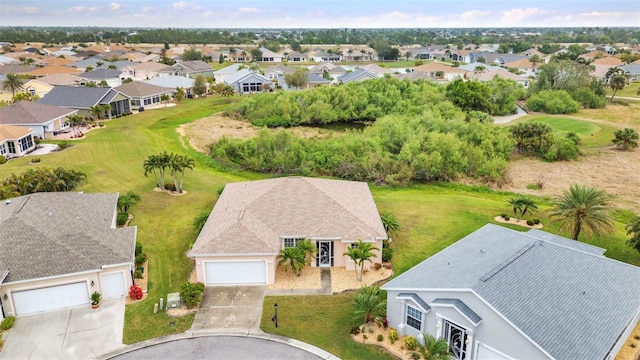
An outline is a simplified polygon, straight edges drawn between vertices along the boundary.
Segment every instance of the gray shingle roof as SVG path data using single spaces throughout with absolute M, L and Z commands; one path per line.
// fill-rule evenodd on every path
M 155 95 L 169 93 L 173 90 L 172 89 L 158 86 L 148 83 L 144 82 L 132 81 L 134 82 L 126 83 L 113 89 L 120 91 L 124 94 L 130 97 L 142 97 Z
M 378 78 L 377 74 L 370 70 L 362 68 L 358 69 L 340 76 L 337 79 L 345 84 L 354 81 L 363 81 Z
M 416 294 L 414 293 L 399 293 L 396 298 L 400 299 L 405 298 L 409 298 L 422 307 L 424 311 L 429 311 L 431 308 L 423 299 Z
M 186 72 L 194 72 L 213 71 L 212 67 L 207 63 L 201 60 L 196 60 L 192 61 L 185 61 L 179 62 L 173 65 L 173 69 L 179 69 Z
M 9 273 L 4 283 L 101 269 L 103 265 L 131 263 L 134 255 L 136 235 L 136 227 L 130 227 L 119 229 L 112 228 L 116 211 L 118 194 L 86 194 L 67 192 L 63 193 L 39 193 L 13 198 L 9 204 L 0 204 L 0 268 L 9 268 Z
M 122 70 L 114 70 L 106 68 L 97 69 L 87 72 L 85 72 L 77 76 L 84 78 L 99 80 L 103 80 L 115 78 L 119 78 L 122 73 Z
M 545 241 L 557 244 L 558 245 L 572 248 L 576 250 L 582 251 L 596 255 L 603 255 L 606 251 L 606 249 L 592 245 L 577 241 L 536 229 L 532 229 L 527 232 L 527 234 Z
M 280 178 L 227 184 L 191 251 L 189 256 L 206 255 L 255 254 L 277 254 L 280 249 L 280 236 L 304 236 L 310 238 L 341 238 L 347 240 L 370 240 L 387 238 L 378 212 L 367 184 L 362 182 L 296 177 Z
M 576 243 L 569 247 L 566 241 L 559 241 L 555 236 L 545 235 L 538 231 L 522 233 L 495 225 L 489 224 L 455 243 L 407 271 L 383 286 L 384 290 L 415 291 L 422 289 L 471 289 L 556 359 L 604 359 L 618 338 L 630 323 L 640 308 L 640 268 L 604 257 L 597 251 Z
M 147 83 L 162 87 L 174 89 L 178 87 L 182 87 L 186 89 L 188 88 L 192 88 L 196 80 L 187 77 L 181 76 L 159 76 L 144 81 Z
M 58 106 L 26 101 L 19 101 L 0 109 L 0 124 L 42 124 L 51 120 L 77 113 L 77 110 L 72 110 Z
M 82 109 L 88 109 L 93 106 L 99 104 L 109 104 L 114 97 L 118 95 L 117 91 L 111 88 L 97 88 L 66 86 L 56 86 L 41 99 L 36 101 L 37 103 L 61 106 L 69 108 Z
M 232 84 L 249 77 L 254 77 L 260 79 L 263 83 L 270 84 L 271 80 L 259 73 L 253 71 L 249 69 L 243 69 L 227 78 L 223 81 L 228 84 Z
M 468 318 L 474 325 L 478 325 L 483 319 L 471 309 L 462 301 L 460 299 L 444 298 L 437 298 L 432 301 L 432 304 L 434 307 L 438 305 L 452 306 L 454 307 Z

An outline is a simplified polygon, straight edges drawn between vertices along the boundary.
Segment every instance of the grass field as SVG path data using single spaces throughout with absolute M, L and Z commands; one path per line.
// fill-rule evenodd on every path
M 612 104 L 607 104 L 607 107 L 602 109 L 584 109 L 579 111 L 576 115 L 580 117 L 610 122 L 622 125 L 633 125 L 640 126 L 640 101 L 636 101 L 628 100 L 626 105 Z

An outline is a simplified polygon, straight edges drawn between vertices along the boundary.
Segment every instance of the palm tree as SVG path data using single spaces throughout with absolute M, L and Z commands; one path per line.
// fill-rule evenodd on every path
M 112 108 L 110 104 L 104 104 L 100 106 L 102 107 L 103 113 L 106 113 L 108 118 L 111 119 L 111 112 Z
M 175 92 L 174 97 L 177 102 L 181 102 L 186 96 L 186 93 L 183 87 L 177 87 Z
M 388 213 L 384 213 L 380 215 L 385 231 L 388 233 L 391 231 L 397 231 L 401 228 L 398 221 L 392 214 Z
M 129 190 L 126 194 L 119 195 L 117 203 L 118 211 L 121 213 L 128 213 L 131 207 L 137 204 L 141 201 L 141 197 L 137 194 Z
M 160 97 L 161 103 L 164 103 L 166 108 L 166 103 L 169 101 L 170 97 L 168 94 L 162 94 Z
M 24 85 L 24 83 L 23 79 L 19 77 L 20 76 L 14 73 L 8 73 L 5 75 L 5 79 L 2 83 L 2 88 L 5 89 L 11 89 L 12 93 L 12 97 L 15 96 L 15 91 Z
M 640 253 L 640 215 L 637 215 L 626 225 L 625 230 L 627 231 L 626 234 L 631 236 L 629 240 L 627 241 L 627 245 L 633 248 Z
M 288 271 L 289 267 L 298 276 L 300 275 L 302 270 L 306 264 L 306 260 L 304 251 L 301 248 L 296 246 L 297 247 L 290 247 L 282 249 L 278 257 L 279 260 L 278 265 L 285 267 L 285 271 Z
M 522 197 L 520 196 L 516 196 L 518 197 L 514 197 L 510 198 L 508 202 L 511 207 L 512 205 L 514 216 L 514 217 L 517 216 L 518 212 L 520 212 L 522 208 Z
M 93 116 L 94 116 L 98 119 L 102 119 L 102 115 L 104 114 L 104 111 L 101 105 L 95 105 L 89 108 L 92 115 Z
M 165 152 L 157 155 L 151 155 L 144 161 L 143 166 L 145 171 L 144 175 L 146 176 L 150 173 L 153 173 L 156 180 L 156 184 L 160 189 L 165 190 L 165 171 L 169 166 L 170 162 L 169 155 Z
M 72 128 L 73 133 L 76 138 L 78 136 L 77 127 L 82 121 L 83 120 L 82 116 L 75 114 L 76 115 L 71 115 L 67 117 L 69 121 L 69 123 Z
M 353 304 L 354 308 L 353 317 L 353 321 L 354 325 L 361 325 L 363 320 L 365 324 L 372 325 L 374 322 L 379 324 L 386 317 L 386 299 L 380 292 L 379 286 L 365 286 L 360 288 L 354 297 Z
M 593 235 L 598 238 L 615 231 L 615 227 L 613 223 L 613 219 L 610 213 L 611 208 L 609 205 L 610 196 L 604 191 L 589 187 L 576 184 L 572 184 L 568 190 L 563 191 L 563 195 L 554 201 L 555 207 L 550 214 L 550 218 L 560 223 L 560 231 L 571 234 L 573 240 L 578 240 L 579 234 L 583 233 L 587 236 Z
M 424 338 L 424 346 L 421 351 L 425 360 L 449 360 L 453 358 L 450 353 L 450 349 L 445 338 L 437 338 L 429 334 L 423 334 Z
M 614 144 L 619 148 L 626 151 L 633 148 L 638 147 L 638 143 L 639 135 L 634 129 L 630 128 L 626 128 L 624 129 L 615 131 L 614 135 L 615 137 L 613 140 Z
M 606 79 L 608 80 L 608 84 L 613 91 L 611 98 L 611 102 L 613 99 L 618 90 L 622 90 L 626 85 L 627 80 L 630 76 L 625 70 L 617 67 L 609 68 L 605 75 Z
M 317 250 L 316 246 L 314 244 L 311 240 L 307 239 L 298 242 L 297 247 L 301 249 L 304 252 L 305 256 L 305 262 L 306 264 L 310 264 Z
M 538 209 L 537 205 L 532 199 L 518 195 L 518 196 L 509 199 L 508 203 L 513 207 L 514 217 L 518 215 L 518 211 L 520 213 L 522 218 L 530 210 L 532 212 Z
M 353 244 L 343 255 L 347 256 L 353 260 L 355 264 L 357 280 L 362 282 L 362 276 L 365 262 L 367 261 L 371 262 L 371 258 L 375 256 L 374 251 L 379 251 L 379 249 L 370 243 L 366 243 L 359 239 L 358 242 Z
M 168 155 L 169 162 L 168 167 L 171 171 L 171 174 L 173 178 L 175 189 L 180 193 L 182 193 L 185 170 L 188 169 L 193 170 L 195 163 L 193 159 L 189 157 L 177 154 L 172 153 Z
M 543 60 L 538 54 L 534 54 L 528 59 L 530 63 L 531 61 L 532 66 L 532 70 L 536 69 L 536 65 L 544 61 Z

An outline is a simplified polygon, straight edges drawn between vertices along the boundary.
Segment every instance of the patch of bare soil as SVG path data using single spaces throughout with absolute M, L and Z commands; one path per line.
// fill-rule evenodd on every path
M 248 122 L 235 119 L 225 116 L 221 112 L 189 123 L 184 124 L 177 128 L 178 133 L 182 136 L 186 137 L 193 148 L 199 152 L 208 153 L 208 146 L 215 141 L 225 136 L 226 137 L 244 139 L 254 137 L 261 128 L 253 125 Z M 296 127 L 290 129 L 295 135 L 304 138 L 325 138 L 330 136 L 334 133 L 333 131 L 307 127 Z M 276 131 L 282 128 L 270 129 Z
M 640 211 L 640 150 L 622 152 L 613 148 L 602 149 L 600 154 L 581 157 L 579 161 L 544 162 L 536 159 L 522 159 L 511 162 L 508 172 L 509 183 L 501 188 L 502 190 L 535 195 L 558 196 L 572 184 L 577 183 L 594 187 L 605 191 L 614 196 L 613 205 L 636 212 Z M 528 184 L 534 184 L 542 180 L 543 188 L 539 190 L 526 189 Z
M 543 228 L 543 225 L 541 223 L 532 225 L 528 225 L 526 220 L 522 219 L 510 218 L 509 220 L 505 220 L 502 216 L 496 216 L 494 219 L 495 221 L 503 223 L 508 223 L 513 224 L 524 227 L 530 228 L 539 229 Z

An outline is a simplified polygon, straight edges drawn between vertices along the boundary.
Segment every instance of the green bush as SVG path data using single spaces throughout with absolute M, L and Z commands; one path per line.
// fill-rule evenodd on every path
M 134 273 L 134 278 L 137 279 L 142 279 L 143 277 L 143 272 L 139 270 L 135 270 Z
M 356 325 L 354 326 L 352 326 L 350 333 L 354 335 L 356 335 L 360 333 L 360 326 Z
M 390 262 L 393 256 L 393 248 L 390 247 L 388 240 L 384 240 L 383 242 L 382 257 L 382 261 L 384 262 Z
M 534 224 L 540 224 L 540 220 L 536 218 L 537 219 L 533 219 Z
M 411 355 L 411 358 L 414 360 L 419 360 L 420 358 L 421 357 L 419 353 L 415 352 L 414 351 Z
M 532 226 L 535 224 L 533 220 L 527 220 L 527 225 Z
M 508 218 L 508 215 L 504 213 L 500 215 L 502 216 L 501 217 L 504 219 Z
M 563 90 L 543 90 L 536 94 L 532 95 L 526 103 L 526 105 L 530 110 L 538 112 L 543 112 L 551 114 L 570 114 L 578 112 L 580 108 L 580 104 L 572 98 L 568 92 Z
M 16 317 L 14 316 L 7 316 L 0 324 L 0 329 L 5 330 L 12 328 L 15 322 Z
M 565 138 L 558 140 L 544 155 L 544 159 L 551 162 L 554 161 L 560 161 L 577 160 L 579 153 L 579 148 L 572 140 Z
M 7 162 L 7 158 L 3 155 L 0 155 L 0 165 L 3 164 L 5 164 Z
M 128 219 L 129 214 L 127 213 L 118 213 L 117 216 L 117 225 L 120 226 L 124 226 L 126 223 Z
M 382 334 L 378 334 L 377 339 L 377 341 L 382 342 L 384 340 L 384 336 Z
M 147 259 L 146 255 L 143 253 L 141 253 L 135 256 L 135 265 L 138 266 L 144 264 L 144 263 Z
M 416 349 L 417 345 L 417 343 L 416 339 L 412 336 L 406 336 L 404 340 L 405 347 L 406 349 L 411 351 Z
M 392 344 L 396 341 L 397 341 L 399 337 L 398 333 L 395 329 L 391 329 L 388 336 L 390 341 Z
M 142 254 L 142 250 L 143 248 L 142 244 L 137 241 L 136 240 L 135 249 L 135 254 L 136 256 L 140 254 Z
M 204 284 L 200 283 L 193 283 L 187 282 L 182 284 L 180 291 L 180 295 L 185 304 L 188 308 L 192 308 L 198 305 L 201 299 L 201 296 L 205 289 Z
M 29 161 L 32 163 L 40 163 L 41 161 L 41 159 L 37 157 L 33 158 Z
M 510 216 L 506 215 L 507 216 L 503 216 L 503 219 L 507 221 L 511 220 L 510 219 Z

